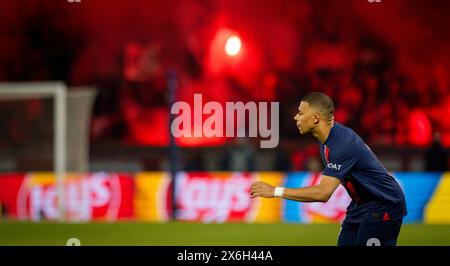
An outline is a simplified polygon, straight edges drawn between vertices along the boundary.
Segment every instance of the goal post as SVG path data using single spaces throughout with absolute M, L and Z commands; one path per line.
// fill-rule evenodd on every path
M 85 172 L 89 170 L 89 142 L 90 122 L 96 91 L 94 87 L 75 87 L 68 89 L 64 82 L 0 82 L 0 124 L 3 132 L 0 136 L 0 172 L 15 172 L 50 171 L 54 173 L 60 220 L 65 220 L 65 194 L 64 177 L 68 171 L 79 172 Z
M 67 140 L 66 141 L 67 105 L 66 98 L 67 88 L 65 84 L 60 82 L 41 82 L 37 83 L 33 82 L 15 82 L 13 83 L 0 83 L 0 101 L 10 100 L 13 101 L 18 101 L 28 99 L 32 99 L 53 98 L 53 133 L 54 137 L 53 154 L 53 169 L 56 179 L 56 184 L 58 199 L 59 215 L 60 219 L 64 220 L 64 176 L 66 172 Z

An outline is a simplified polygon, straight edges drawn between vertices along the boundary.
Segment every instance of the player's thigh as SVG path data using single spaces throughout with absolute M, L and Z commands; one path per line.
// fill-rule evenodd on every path
M 402 220 L 394 221 L 391 220 L 387 221 L 376 221 L 376 222 L 364 220 L 360 225 L 355 242 L 355 245 L 366 246 L 375 246 L 379 245 L 384 246 L 394 246 L 397 244 L 397 240 L 400 230 L 402 224 Z
M 358 224 L 343 222 L 340 229 L 338 237 L 338 241 L 337 245 L 340 246 L 353 246 L 356 240 L 357 235 L 358 231 Z

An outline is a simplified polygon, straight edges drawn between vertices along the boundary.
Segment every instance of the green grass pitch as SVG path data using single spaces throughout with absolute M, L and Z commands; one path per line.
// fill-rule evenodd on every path
M 316 224 L 312 225 L 298 224 L 248 224 L 242 223 L 210 224 L 173 222 L 167 223 L 148 223 L 128 222 L 106 223 L 102 222 L 86 223 L 62 223 L 42 222 L 36 223 L 30 222 L 0 221 L 0 245 L 49 245 L 64 246 L 69 238 L 78 238 L 82 245 L 116 245 L 135 246 L 139 245 L 162 246 L 180 245 L 184 246 L 193 245 L 216 246 L 220 245 L 227 246 L 282 246 L 286 245 L 303 246 L 335 246 L 339 228 L 339 224 Z M 406 224 L 402 228 L 397 244 L 411 246 L 418 245 L 450 245 L 450 225 L 438 225 Z

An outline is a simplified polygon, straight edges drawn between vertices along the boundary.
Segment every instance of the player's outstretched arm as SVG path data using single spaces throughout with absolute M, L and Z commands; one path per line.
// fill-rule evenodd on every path
M 264 182 L 258 181 L 254 182 L 251 187 L 251 198 L 260 197 L 268 198 L 272 198 L 276 196 L 281 198 L 304 202 L 327 202 L 336 189 L 340 185 L 340 180 L 334 177 L 322 175 L 321 182 L 317 185 L 300 188 L 279 188 L 282 192 L 280 196 L 280 191 L 277 191 L 278 195 L 275 195 L 275 187 L 271 185 Z

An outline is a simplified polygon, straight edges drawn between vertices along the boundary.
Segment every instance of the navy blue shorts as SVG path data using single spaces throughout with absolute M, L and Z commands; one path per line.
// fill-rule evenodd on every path
M 398 220 L 385 220 L 378 218 L 384 214 L 380 213 L 375 213 L 371 212 L 366 214 L 361 223 L 355 223 L 343 222 L 338 239 L 338 246 L 396 246 L 398 237 L 402 223 L 402 219 Z

